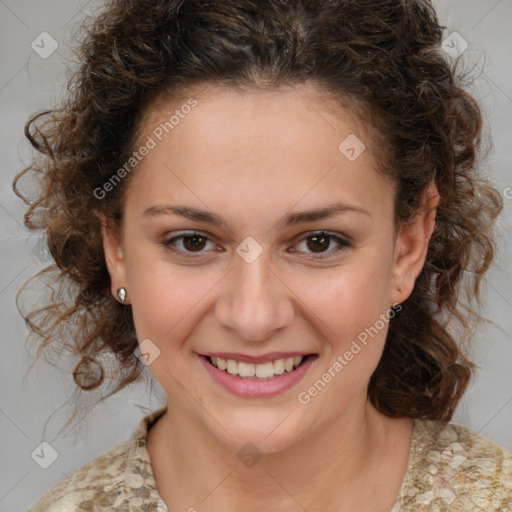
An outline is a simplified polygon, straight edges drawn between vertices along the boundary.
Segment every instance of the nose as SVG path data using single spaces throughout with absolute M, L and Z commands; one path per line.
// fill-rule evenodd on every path
M 219 325 L 235 332 L 239 338 L 251 341 L 262 341 L 270 338 L 278 331 L 291 324 L 295 314 L 292 298 L 293 294 L 290 289 L 270 266 L 270 261 L 263 254 L 250 264 L 236 255 L 234 267 L 225 279 L 215 306 L 215 318 Z

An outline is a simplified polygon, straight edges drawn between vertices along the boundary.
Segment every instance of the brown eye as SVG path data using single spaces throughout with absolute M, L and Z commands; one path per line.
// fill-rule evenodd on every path
M 191 232 L 189 233 L 184 233 L 164 240 L 160 243 L 167 249 L 177 253 L 196 253 L 200 254 L 207 251 L 203 251 L 209 242 L 213 244 L 207 236 L 200 233 Z
M 313 252 L 322 252 L 329 247 L 330 243 L 330 237 L 323 235 L 315 235 L 307 238 L 312 242 L 307 245 Z
M 318 256 L 313 256 L 318 259 L 331 256 L 352 247 L 352 243 L 350 241 L 333 234 L 326 232 L 317 232 L 301 239 L 299 243 L 295 247 L 300 247 L 302 243 L 305 247 L 305 250 L 295 249 L 291 252 L 304 252 L 310 254 L 318 254 Z
M 203 249 L 205 245 L 206 237 L 199 235 L 194 235 L 188 236 L 183 237 L 183 245 L 187 250 L 194 251 Z

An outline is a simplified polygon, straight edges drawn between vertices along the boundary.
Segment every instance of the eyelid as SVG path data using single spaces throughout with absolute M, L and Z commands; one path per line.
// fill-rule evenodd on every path
M 183 251 L 172 247 L 172 242 L 188 237 L 191 237 L 195 235 L 201 236 L 207 240 L 207 242 L 216 243 L 214 237 L 208 233 L 197 230 L 184 230 L 182 231 L 174 232 L 169 236 L 164 237 L 161 244 L 164 248 L 171 251 L 175 253 L 190 255 L 194 255 L 200 256 L 207 253 L 203 251 L 195 253 L 190 251 Z
M 310 230 L 302 232 L 297 235 L 292 239 L 292 243 L 295 243 L 295 241 L 300 241 L 306 238 L 323 235 L 328 236 L 334 239 L 338 239 L 344 243 L 349 244 L 353 241 L 346 235 L 336 232 L 323 229 L 319 229 L 317 230 Z
M 336 247 L 325 252 L 316 253 L 312 252 L 307 254 L 310 256 L 305 259 L 319 260 L 326 259 L 346 250 L 353 247 L 353 242 L 347 236 L 325 230 L 318 230 L 314 231 L 310 231 L 304 232 L 294 237 L 294 246 L 310 237 L 319 236 L 325 236 L 334 241 L 337 245 Z M 297 253 L 300 251 L 291 251 Z
M 310 255 L 305 259 L 318 260 L 325 259 L 353 247 L 354 245 L 353 241 L 348 237 L 339 233 L 322 230 L 306 231 L 299 234 L 294 237 L 291 242 L 294 246 L 303 241 L 311 237 L 318 236 L 327 236 L 330 240 L 334 240 L 337 245 L 336 247 L 325 252 L 315 253 L 304 253 Z M 216 243 L 215 238 L 208 233 L 197 230 L 184 230 L 173 233 L 161 241 L 161 245 L 166 249 L 176 254 L 187 255 L 187 257 L 198 258 L 209 253 L 205 251 L 185 251 L 173 248 L 172 243 L 178 240 L 196 235 L 205 238 L 207 242 Z M 292 250 L 291 253 L 301 253 L 301 251 Z

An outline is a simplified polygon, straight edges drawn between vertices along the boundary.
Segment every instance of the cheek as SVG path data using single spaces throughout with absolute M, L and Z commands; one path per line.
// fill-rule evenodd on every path
M 136 331 L 139 340 L 150 338 L 163 349 L 172 348 L 171 341 L 185 339 L 188 333 L 192 330 L 204 303 L 208 298 L 208 292 L 213 293 L 215 283 L 218 279 L 203 270 L 180 270 L 164 261 L 156 261 L 133 266 L 129 277 L 130 285 L 132 289 L 132 309 Z
M 350 340 L 356 338 L 358 334 L 374 325 L 381 315 L 389 311 L 391 273 L 390 264 L 375 251 L 367 251 L 367 253 L 359 255 L 355 258 L 327 273 L 315 272 L 307 272 L 295 279 L 293 289 L 307 308 L 303 310 L 312 312 L 317 319 L 315 323 L 319 326 L 323 325 L 322 333 L 342 348 Z
M 354 339 L 375 325 L 376 321 L 389 309 L 389 296 L 390 268 L 378 251 L 367 250 L 359 253 L 335 269 L 289 268 L 280 272 L 281 277 L 293 292 L 283 299 L 297 302 L 298 316 L 302 316 L 312 325 L 323 342 L 328 341 L 333 357 L 346 351 Z M 161 258 L 148 259 L 146 250 L 133 252 L 129 265 L 128 279 L 136 331 L 139 341 L 149 338 L 163 350 L 174 350 L 187 340 L 209 308 L 213 309 L 219 289 L 218 285 L 223 273 L 200 266 L 178 267 Z M 379 343 L 384 344 L 385 332 L 376 337 L 368 335 L 373 351 Z
M 394 316 L 389 307 L 389 274 L 382 262 L 375 258 L 371 265 L 361 260 L 356 264 L 340 268 L 327 278 L 318 279 L 314 278 L 300 280 L 300 290 L 296 294 L 301 297 L 307 297 L 305 310 L 315 312 L 312 316 L 322 338 L 322 349 L 326 357 L 316 373 L 303 385 L 298 399 L 301 404 L 311 404 L 320 418 L 326 409 L 334 413 L 340 413 L 346 409 L 353 400 L 367 389 L 369 380 L 380 360 L 388 331 L 390 314 Z

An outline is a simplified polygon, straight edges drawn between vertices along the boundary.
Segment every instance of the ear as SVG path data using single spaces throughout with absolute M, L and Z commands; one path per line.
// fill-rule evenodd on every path
M 397 236 L 393 269 L 393 289 L 391 293 L 391 304 L 401 303 L 409 297 L 414 287 L 416 279 L 423 268 L 427 253 L 430 239 L 435 227 L 436 210 L 440 197 L 436 186 L 433 181 L 425 191 L 421 204 L 411 222 L 402 226 Z
M 101 225 L 102 225 L 101 232 L 106 265 L 111 278 L 111 292 L 115 300 L 119 300 L 117 294 L 117 290 L 122 287 L 126 287 L 126 270 L 124 258 L 124 252 L 120 234 L 113 227 L 104 215 L 100 213 Z M 129 304 L 128 296 L 123 304 Z

